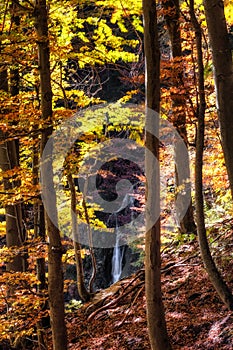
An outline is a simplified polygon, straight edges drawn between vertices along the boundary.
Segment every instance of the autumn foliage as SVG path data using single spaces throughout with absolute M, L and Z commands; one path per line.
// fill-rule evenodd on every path
M 48 37 L 38 35 L 38 8 L 43 1 L 3 1 L 0 5 L 0 220 L 0 344 L 18 349 L 31 348 L 38 349 L 49 348 L 51 342 L 50 325 L 51 308 L 49 309 L 48 281 L 50 277 L 48 270 L 51 252 L 48 224 L 49 220 L 44 211 L 41 193 L 41 157 L 43 149 L 53 130 L 59 130 L 63 123 L 75 114 L 97 105 L 111 103 L 117 112 L 103 125 L 97 124 L 79 139 L 66 155 L 61 181 L 64 191 L 64 201 L 70 201 L 71 191 L 69 184 L 77 174 L 86 154 L 95 146 L 106 141 L 110 134 L 124 132 L 139 144 L 144 146 L 144 120 L 136 118 L 130 126 L 128 117 L 118 112 L 126 102 L 144 106 L 148 93 L 145 89 L 145 67 L 142 10 L 142 2 L 121 0 L 89 1 L 47 1 Z M 160 51 L 160 115 L 174 126 L 183 138 L 189 152 L 190 162 L 192 200 L 194 200 L 194 168 L 200 107 L 198 52 L 195 29 L 193 25 L 189 1 L 179 3 L 178 18 L 174 17 L 174 5 L 164 0 L 157 3 L 158 44 Z M 216 101 L 216 91 L 213 62 L 204 7 L 200 0 L 194 2 L 194 12 L 201 31 L 205 100 L 205 131 L 202 179 L 207 235 L 211 234 L 211 240 L 218 240 L 212 234 L 216 223 L 232 219 L 232 198 L 224 154 Z M 196 230 L 184 233 L 177 222 L 174 213 L 176 194 L 174 169 L 171 165 L 171 156 L 161 143 L 159 149 L 166 190 L 165 206 L 161 210 L 161 244 L 164 252 L 174 244 L 174 255 L 177 247 L 191 245 L 197 242 Z M 61 266 L 61 277 L 65 264 L 74 265 L 78 250 L 81 263 L 91 250 L 81 245 L 75 250 L 71 238 L 72 224 L 70 213 L 59 209 L 59 250 Z M 106 227 L 106 223 L 96 216 L 99 206 L 85 205 L 85 196 L 76 189 L 75 205 L 77 216 L 91 227 Z M 42 92 L 41 66 L 38 57 L 40 46 L 45 43 L 49 48 L 51 97 Z M 169 18 L 176 19 L 181 41 L 181 56 L 172 54 L 172 39 Z M 232 45 L 232 21 L 233 5 L 231 0 L 223 2 L 229 39 Z M 145 238 L 140 236 L 139 241 L 133 245 L 144 261 Z M 132 289 L 135 304 L 138 297 L 145 303 L 143 285 Z M 64 283 L 64 291 L 59 289 L 62 296 L 77 281 L 67 279 Z M 46 104 L 50 98 L 52 114 L 44 116 Z M 144 208 L 146 198 L 139 198 L 140 206 Z M 66 308 L 66 317 L 70 321 L 70 309 Z M 164 288 L 169 288 L 169 284 L 164 277 Z M 136 311 L 132 302 L 129 314 Z M 103 177 L 108 175 L 106 169 L 101 169 Z M 174 332 L 170 321 L 168 333 Z M 221 256 L 221 251 L 215 250 L 216 257 Z M 141 322 L 141 310 L 136 322 Z M 168 253 L 165 261 L 173 258 Z M 233 280 L 227 280 L 231 288 Z M 94 297 L 91 291 L 87 299 Z M 180 276 L 181 287 L 185 284 Z M 74 336 L 69 328 L 70 339 Z M 193 201 L 194 217 L 196 205 Z M 56 275 L 52 281 L 56 286 Z M 171 314 L 170 306 L 165 304 Z M 80 307 L 81 301 L 75 306 Z M 148 338 L 145 342 L 148 347 Z

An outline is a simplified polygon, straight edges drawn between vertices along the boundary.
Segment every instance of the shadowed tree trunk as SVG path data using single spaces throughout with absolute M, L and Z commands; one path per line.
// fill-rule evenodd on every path
M 208 30 L 212 52 L 214 69 L 215 83 L 217 98 L 218 117 L 220 122 L 220 127 L 224 156 L 230 184 L 231 193 L 233 198 L 233 120 L 232 116 L 233 106 L 233 68 L 232 53 L 229 40 L 224 12 L 224 5 L 222 0 L 204 0 L 204 5 Z
M 6 223 L 6 237 L 7 247 L 20 247 L 24 244 L 25 236 L 22 224 L 22 218 L 21 205 L 17 204 L 13 205 L 5 205 Z M 16 150 L 16 143 L 12 140 L 0 144 L 0 166 L 3 172 L 13 169 L 18 165 L 18 154 Z M 26 262 L 24 256 L 18 253 L 11 261 L 7 263 L 7 271 L 26 271 Z M 4 188 L 5 192 L 14 190 L 16 184 L 10 181 L 8 177 L 3 178 Z M 3 138 L 7 135 L 1 135 Z
M 34 230 L 34 234 L 35 238 L 40 238 L 41 242 L 46 242 L 46 234 L 44 212 L 44 208 L 41 202 L 41 198 L 35 198 L 33 202 L 33 208 Z M 37 277 L 40 283 L 37 287 L 38 292 L 44 292 L 48 287 L 46 281 L 46 271 L 45 258 L 40 257 L 36 259 L 36 265 Z M 38 344 L 39 350 L 46 349 L 45 335 L 45 331 L 44 329 L 50 326 L 50 317 L 45 315 L 37 324 L 37 330 Z M 33 147 L 33 185 L 36 186 L 39 184 L 39 173 L 38 175 L 39 167 L 39 148 L 36 139 L 34 138 L 35 143 Z M 42 305 L 42 311 L 48 310 L 48 300 Z
M 202 183 L 203 173 L 202 165 L 203 163 L 204 138 L 205 126 L 205 96 L 204 73 L 204 68 L 202 54 L 202 34 L 201 27 L 195 15 L 194 6 L 194 1 L 190 0 L 190 14 L 192 23 L 195 31 L 195 35 L 197 51 L 198 77 L 198 85 L 199 105 L 197 106 L 198 114 L 198 123 L 197 136 L 196 149 L 195 172 L 195 185 L 196 213 L 199 243 L 202 257 L 204 264 L 210 279 L 217 292 L 222 300 L 230 310 L 233 310 L 233 297 L 231 292 L 222 277 L 215 264 L 210 251 L 206 232 L 205 223 L 204 210 L 203 187 Z
M 56 197 L 53 180 L 53 172 L 51 154 L 48 154 L 45 161 L 41 165 L 41 178 L 43 190 L 43 194 L 46 199 L 47 206 L 51 211 L 51 217 L 45 212 L 46 229 L 49 237 L 48 258 L 48 286 L 50 313 L 51 321 L 53 345 L 54 350 L 67 350 L 67 334 L 65 322 L 64 306 L 63 285 L 62 256 L 63 251 L 60 234 L 58 226 L 58 222 L 56 202 Z M 46 0 L 36 0 L 34 12 L 35 20 L 35 27 L 37 35 L 39 62 L 41 105 L 42 119 L 46 125 L 42 133 L 41 142 L 41 154 L 43 152 L 47 142 L 52 133 L 52 95 L 50 69 L 50 57 L 48 31 L 48 17 Z
M 25 240 L 25 234 L 22 221 L 22 209 L 20 204 L 13 205 L 5 205 L 6 223 L 6 237 L 7 247 L 17 246 L 18 247 L 22 246 Z M 8 138 L 8 134 L 1 131 L 0 134 L 0 166 L 3 172 L 14 169 L 14 168 L 19 166 L 19 140 L 5 140 Z M 8 78 L 7 66 L 0 70 L 0 89 L 11 94 L 13 96 L 17 96 L 19 92 L 19 72 L 17 66 L 10 69 L 10 73 Z M 17 254 L 11 261 L 7 263 L 7 271 L 26 271 L 26 257 L 21 254 Z M 6 176 L 3 180 L 5 192 L 10 191 L 20 185 L 20 181 L 10 181 L 11 179 Z M 18 26 L 20 21 L 18 16 L 14 15 L 14 11 L 11 16 L 12 20 L 12 25 Z
M 88 301 L 90 298 L 90 294 L 85 287 L 84 278 L 83 264 L 81 254 L 81 245 L 78 240 L 79 239 L 78 234 L 77 212 L 76 205 L 76 193 L 74 181 L 71 173 L 69 172 L 67 175 L 67 179 L 69 184 L 71 196 L 71 210 L 73 243 L 74 247 L 76 264 L 77 276 L 77 287 L 80 298 L 84 301 Z
M 171 91 L 174 87 L 178 89 L 184 86 L 183 75 L 182 48 L 181 44 L 180 23 L 180 7 L 179 0 L 163 0 L 163 7 L 165 11 L 165 18 L 171 43 L 172 57 L 174 67 L 172 67 L 172 84 Z M 183 93 L 175 92 L 177 93 L 171 92 L 171 96 L 173 109 L 172 119 L 171 121 L 187 146 L 188 146 L 186 123 L 186 113 L 185 108 L 186 102 L 186 98 Z M 190 181 L 190 170 L 188 154 L 186 159 L 180 157 L 176 157 L 176 153 L 180 151 L 178 150 L 175 144 L 175 155 L 176 163 L 175 167 L 176 179 L 176 187 L 178 188 L 184 184 L 186 189 L 189 193 L 189 198 L 191 198 L 191 182 L 187 186 L 187 181 Z M 179 206 L 177 205 L 176 209 L 180 232 L 184 234 L 196 232 L 196 227 L 193 214 L 192 202 L 190 202 L 189 206 L 184 216 L 179 214 L 183 212 L 182 201 L 179 201 Z
M 146 116 L 146 154 L 145 163 L 147 187 L 146 200 L 146 247 L 145 270 L 145 279 L 147 306 L 147 317 L 150 341 L 152 350 L 167 350 L 171 349 L 167 332 L 162 298 L 161 285 L 161 280 L 160 231 L 160 212 L 159 167 L 158 163 L 154 162 L 153 158 L 159 159 L 159 142 L 158 137 L 159 122 L 156 118 L 156 114 L 159 112 L 160 98 L 160 56 L 158 38 L 157 22 L 156 3 L 154 0 L 143 0 L 144 31 L 144 40 L 146 63 L 146 103 L 147 107 Z

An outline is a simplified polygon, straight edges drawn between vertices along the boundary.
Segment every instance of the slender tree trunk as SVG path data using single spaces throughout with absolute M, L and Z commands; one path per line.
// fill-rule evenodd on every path
M 6 223 L 6 235 L 7 247 L 17 246 L 19 247 L 23 245 L 25 238 L 25 233 L 23 229 L 22 220 L 22 212 L 20 203 L 13 205 L 5 205 Z M 9 140 L 4 142 L 7 138 L 7 134 L 1 131 L 0 134 L 1 143 L 0 144 L 0 166 L 3 172 L 14 169 L 15 167 L 19 166 L 19 144 L 18 140 Z M 5 67 L 0 73 L 0 88 L 6 92 L 10 91 L 9 92 L 12 96 L 16 96 L 19 92 L 19 73 L 17 68 L 11 69 L 10 72 L 10 79 L 8 79 L 7 69 Z M 7 263 L 7 271 L 26 271 L 26 261 L 25 256 L 18 254 L 11 261 Z M 4 190 L 7 191 L 13 190 L 15 187 L 19 186 L 19 182 L 12 182 L 7 178 L 5 176 L 4 183 Z M 16 23 L 18 25 L 18 19 Z M 10 82 L 10 88 L 9 85 L 9 80 Z
M 97 267 L 94 249 L 93 248 L 93 244 L 92 235 L 91 226 L 89 218 L 88 211 L 86 203 L 86 196 L 87 195 L 83 194 L 83 206 L 86 222 L 88 226 L 88 230 L 89 246 L 91 258 L 92 266 L 92 274 L 90 278 L 88 288 L 89 288 L 89 292 L 92 293 L 94 292 L 93 285 L 94 282 L 96 277 L 97 271 Z
M 35 198 L 33 204 L 34 234 L 35 238 L 40 238 L 42 242 L 45 242 L 46 238 L 45 222 L 44 213 L 44 208 L 42 203 L 41 202 L 41 198 Z M 37 277 L 40 282 L 39 289 L 39 290 L 43 290 L 46 289 L 46 280 L 45 273 L 46 275 L 45 266 L 45 259 L 43 258 L 38 258 L 36 262 L 37 268 Z M 39 150 L 38 148 L 36 139 L 34 140 L 35 144 L 33 148 L 33 184 L 34 186 L 38 186 L 39 182 L 39 176 L 38 172 L 39 168 Z
M 160 236 L 160 223 L 159 214 L 160 210 L 159 175 L 159 165 L 155 166 L 155 163 L 151 157 L 159 158 L 159 140 L 153 135 L 158 135 L 159 122 L 154 115 L 159 112 L 160 98 L 160 56 L 158 38 L 157 21 L 156 2 L 153 0 L 143 0 L 144 31 L 144 40 L 146 63 L 146 101 L 147 105 L 146 122 L 146 126 L 149 126 L 146 131 L 146 152 L 145 165 L 147 182 L 146 207 L 146 242 L 145 279 L 147 306 L 147 317 L 151 347 L 154 350 L 167 350 L 171 349 L 167 332 L 165 318 L 164 309 L 162 300 L 161 283 L 161 275 Z M 150 224 L 157 215 L 158 218 L 151 228 Z
M 202 34 L 201 27 L 195 15 L 194 6 L 194 1 L 190 0 L 190 14 L 195 33 L 197 52 L 198 76 L 198 92 L 199 96 L 198 115 L 198 123 L 197 136 L 196 149 L 195 172 L 195 188 L 196 210 L 197 223 L 199 244 L 203 261 L 210 279 L 217 292 L 222 300 L 230 310 L 233 310 L 233 297 L 229 289 L 223 280 L 220 273 L 217 268 L 211 255 L 209 247 L 206 233 L 204 213 L 203 184 L 202 186 L 203 168 L 202 170 L 203 162 L 204 136 L 205 126 L 205 105 L 206 107 L 205 98 L 204 73 L 204 68 L 202 54 Z
M 8 80 L 7 69 L 5 68 L 5 64 L 0 64 L 0 90 L 7 92 L 8 92 Z
M 44 208 L 41 202 L 41 198 L 35 198 L 33 204 L 34 233 L 35 238 L 40 238 L 41 242 L 45 242 L 46 238 L 45 222 L 44 215 Z M 37 277 L 40 282 L 37 288 L 39 292 L 44 292 L 46 288 L 47 290 L 46 275 L 45 258 L 37 258 L 36 263 Z M 39 350 L 43 350 L 47 348 L 45 340 L 45 332 L 44 328 L 50 326 L 50 320 L 49 316 L 44 316 L 37 324 L 37 330 L 38 344 Z M 39 184 L 39 176 L 38 172 L 39 168 L 39 148 L 37 144 L 37 140 L 35 138 L 34 141 L 35 143 L 33 147 L 33 185 L 36 186 Z M 48 310 L 48 303 L 47 301 L 42 305 L 41 311 Z
M 24 244 L 25 237 L 22 225 L 22 217 L 21 206 L 17 204 L 13 205 L 5 205 L 6 221 L 6 237 L 7 247 L 11 247 L 15 246 L 20 247 Z M 0 144 L 0 166 L 3 172 L 10 170 L 17 166 L 18 166 L 18 155 L 16 151 L 16 146 L 15 141 L 7 141 Z M 7 263 L 7 271 L 25 271 L 26 267 L 26 262 L 24 257 L 20 254 L 15 256 L 11 261 Z M 10 179 L 6 178 L 3 180 L 4 184 L 4 191 L 10 191 L 14 189 L 14 183 L 10 182 Z
M 217 95 L 217 101 L 218 115 L 220 123 L 220 127 L 223 149 L 230 185 L 232 197 L 233 197 L 233 120 L 232 116 L 233 106 L 233 69 L 232 54 L 227 29 L 226 21 L 224 13 L 224 4 L 222 0 L 204 0 L 204 5 L 210 42 L 212 50 L 213 61 L 214 69 L 215 83 Z
M 45 217 L 46 227 L 49 239 L 48 256 L 48 290 L 53 343 L 54 350 L 67 350 L 67 334 L 65 322 L 64 306 L 63 285 L 62 255 L 63 251 L 60 234 L 58 227 L 58 223 L 56 201 L 56 197 L 53 180 L 53 172 L 51 155 L 48 155 L 47 159 L 41 166 L 41 179 L 44 192 L 44 197 L 46 198 L 47 204 L 53 213 L 52 219 L 45 211 Z M 42 154 L 48 140 L 52 133 L 52 95 L 50 71 L 50 56 L 49 49 L 48 26 L 48 17 L 46 0 L 36 0 L 34 13 L 35 19 L 35 28 L 37 33 L 37 37 L 39 60 L 39 65 L 41 96 L 41 109 L 43 121 L 48 125 L 42 132 L 41 145 L 41 152 Z
M 84 279 L 84 275 L 82 259 L 81 254 L 81 245 L 78 240 L 78 225 L 77 221 L 76 196 L 76 192 L 73 178 L 71 173 L 67 173 L 67 179 L 69 184 L 71 196 L 71 208 L 72 226 L 73 240 L 75 255 L 76 264 L 77 276 L 77 284 L 78 292 L 80 297 L 83 301 L 87 301 L 90 299 L 90 295 L 87 290 L 85 286 Z
M 16 62 L 14 67 L 10 69 L 10 94 L 13 96 L 17 96 L 19 93 L 19 84 L 20 80 L 19 69 L 17 64 Z M 17 12 L 16 6 L 13 3 L 12 5 L 11 14 L 11 18 L 13 26 L 15 26 L 18 31 L 20 24 L 20 18 Z
M 172 57 L 173 63 L 176 67 L 172 69 L 172 88 L 175 87 L 178 89 L 184 85 L 183 76 L 183 71 L 182 52 L 180 28 L 180 5 L 179 0 L 163 0 L 163 6 L 165 10 L 165 18 L 171 43 Z M 186 101 L 185 95 L 171 92 L 171 96 L 173 108 L 172 122 L 185 143 L 188 148 L 186 124 L 186 113 L 185 109 Z M 179 151 L 179 146 L 175 147 L 175 155 L 176 163 L 175 167 L 176 179 L 176 187 L 179 188 L 179 186 L 185 185 L 186 192 L 188 191 L 190 199 L 191 197 L 191 183 L 187 184 L 187 181 L 190 181 L 190 167 L 188 153 L 186 160 L 180 157 L 176 157 L 176 155 Z M 179 206 L 177 205 L 176 209 L 180 232 L 184 234 L 196 232 L 196 227 L 194 219 L 192 203 L 192 200 L 184 216 L 183 215 L 184 204 L 179 200 Z M 177 63 L 180 63 L 178 68 L 177 69 Z

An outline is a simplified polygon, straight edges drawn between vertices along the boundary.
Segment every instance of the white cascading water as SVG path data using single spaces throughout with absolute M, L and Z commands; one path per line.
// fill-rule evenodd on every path
M 124 249 L 121 249 L 119 242 L 120 241 L 120 237 L 118 225 L 116 225 L 115 233 L 116 235 L 116 243 L 114 247 L 112 261 L 112 281 L 113 283 L 117 282 L 120 278 L 122 271 L 122 264 Z
M 117 220 L 117 213 L 128 206 L 128 205 L 133 206 L 134 202 L 134 198 L 128 194 L 132 193 L 133 189 L 133 186 L 132 186 L 129 191 L 130 192 L 126 194 L 124 198 L 121 206 L 115 214 L 116 226 L 115 231 L 116 237 L 116 241 L 113 252 L 112 261 L 112 282 L 114 283 L 118 281 L 120 279 L 122 271 L 122 263 L 124 252 L 124 247 L 121 248 L 120 243 L 120 232 Z

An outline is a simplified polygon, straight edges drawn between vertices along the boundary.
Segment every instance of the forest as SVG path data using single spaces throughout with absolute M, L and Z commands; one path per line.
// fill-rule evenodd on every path
M 233 0 L 1 0 L 0 5 L 0 350 L 119 350 L 135 349 L 170 350 L 233 350 L 233 254 L 232 249 L 233 215 Z

